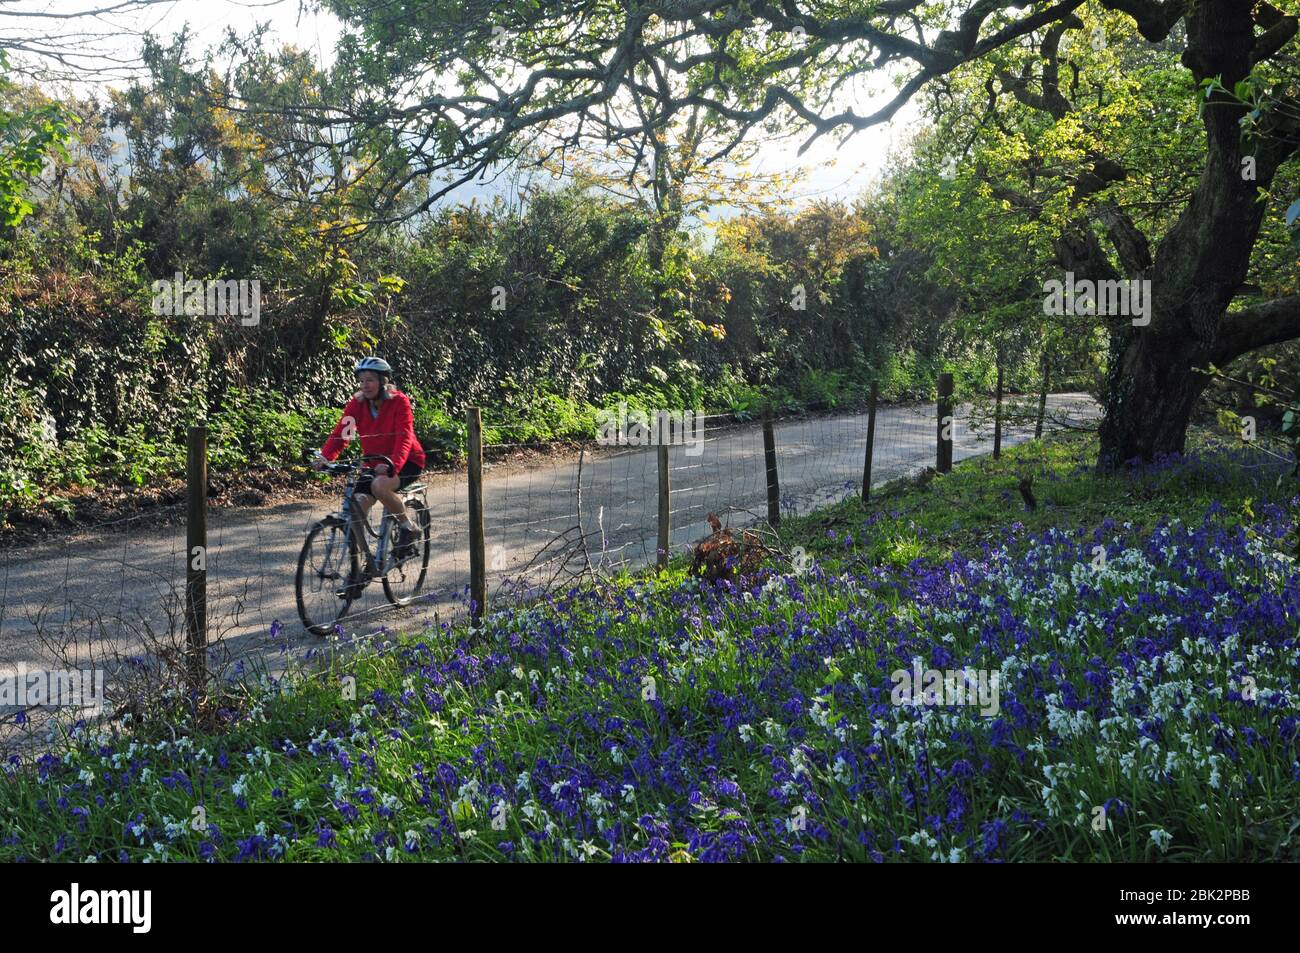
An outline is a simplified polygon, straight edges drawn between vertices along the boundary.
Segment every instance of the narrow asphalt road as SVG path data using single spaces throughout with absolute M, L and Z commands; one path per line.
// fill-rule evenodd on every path
M 30 669 L 101 665 L 163 640 L 183 645 L 184 526 L 127 527 L 0 551 L 0 674 L 23 664 Z M 484 496 L 492 596 L 498 603 L 509 580 L 522 573 L 530 584 L 557 584 L 578 566 L 644 565 L 654 559 L 657 503 L 657 457 L 654 447 L 601 448 L 579 459 L 487 468 Z M 274 670 L 286 650 L 296 654 L 322 641 L 303 631 L 293 594 L 296 562 L 307 528 L 331 506 L 296 503 L 260 509 L 215 511 L 209 514 L 209 634 L 235 657 L 258 656 Z M 679 445 L 670 449 L 674 551 L 707 535 L 709 511 L 736 526 L 766 514 L 762 426 L 748 423 L 709 430 L 698 455 Z M 433 550 L 424 597 L 406 610 L 389 608 L 378 583 L 373 583 L 345 621 L 346 634 L 361 637 L 380 628 L 408 630 L 462 615 L 468 578 L 467 491 L 465 474 L 434 474 L 426 478 L 433 523 Z M 865 413 L 778 422 L 775 431 L 783 510 L 801 512 L 860 490 L 866 429 Z M 872 485 L 913 473 L 934 462 L 935 427 L 933 404 L 882 408 L 878 415 Z M 958 460 L 991 450 L 991 428 L 975 435 L 967 425 L 967 408 L 959 408 L 953 456 Z M 1057 420 L 1094 420 L 1098 409 L 1084 394 L 1053 395 L 1049 415 Z M 1003 435 L 1007 446 L 1030 438 L 1033 428 L 1015 427 Z M 585 554 L 579 542 L 578 523 L 586 540 Z

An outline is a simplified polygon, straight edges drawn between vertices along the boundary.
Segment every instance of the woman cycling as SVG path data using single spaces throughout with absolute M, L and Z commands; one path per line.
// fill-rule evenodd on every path
M 353 502 L 359 506 L 363 519 L 377 498 L 398 522 L 401 532 L 396 555 L 401 559 L 420 535 L 397 491 L 411 484 L 424 468 L 425 454 L 414 432 L 412 408 L 408 397 L 388 382 L 392 371 L 388 362 L 376 357 L 364 357 L 354 367 L 360 389 L 348 402 L 339 421 L 312 463 L 313 468 L 318 470 L 337 457 L 348 444 L 353 433 L 361 437 L 363 453 L 388 456 L 397 473 L 391 473 L 386 463 L 379 463 L 359 477 L 354 489 Z

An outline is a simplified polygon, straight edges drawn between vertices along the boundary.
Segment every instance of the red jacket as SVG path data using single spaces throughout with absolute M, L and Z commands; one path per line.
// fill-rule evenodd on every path
M 408 458 L 423 469 L 425 465 L 425 454 L 414 433 L 413 416 L 408 396 L 391 386 L 384 400 L 380 402 L 378 417 L 372 417 L 368 401 L 356 394 L 347 404 L 340 419 L 320 452 L 328 460 L 335 460 L 350 441 L 351 432 L 361 437 L 363 453 L 387 455 L 392 461 L 396 471 L 400 472 Z M 345 430 L 349 432 L 349 437 L 343 437 Z

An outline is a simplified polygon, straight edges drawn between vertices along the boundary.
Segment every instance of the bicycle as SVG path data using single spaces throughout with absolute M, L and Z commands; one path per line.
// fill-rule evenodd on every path
M 399 554 L 400 524 L 385 510 L 378 530 L 353 505 L 353 495 L 359 475 L 374 468 L 366 462 L 387 463 L 389 473 L 397 472 L 388 456 L 365 453 L 358 463 L 330 463 L 322 469 L 333 475 L 348 474 L 341 510 L 317 521 L 308 532 L 297 564 L 296 593 L 299 616 L 308 631 L 321 637 L 330 633 L 372 581 L 380 579 L 388 602 L 397 607 L 409 605 L 424 585 L 429 561 L 431 521 L 424 482 L 416 482 L 398 492 L 419 531 L 418 539 Z M 373 554 L 369 542 L 372 537 L 377 542 Z

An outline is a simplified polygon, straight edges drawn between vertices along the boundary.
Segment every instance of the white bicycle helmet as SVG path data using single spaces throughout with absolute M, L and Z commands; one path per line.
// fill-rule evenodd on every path
M 363 371 L 372 371 L 387 376 L 392 375 L 392 369 L 390 365 L 381 358 L 371 356 L 360 359 L 356 364 L 354 368 L 354 373 L 359 373 Z

